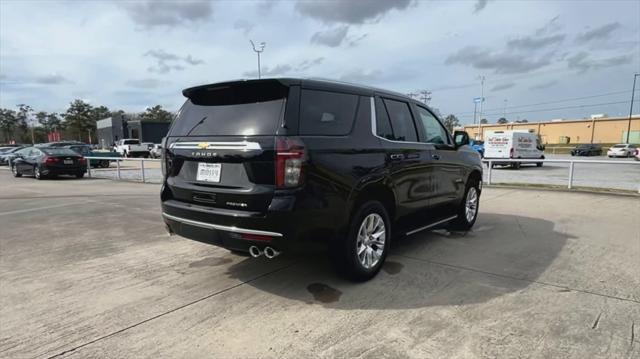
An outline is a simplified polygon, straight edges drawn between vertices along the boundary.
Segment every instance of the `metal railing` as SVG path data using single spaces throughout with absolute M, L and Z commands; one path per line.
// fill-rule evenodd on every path
M 140 163 L 139 168 L 141 181 L 144 183 L 146 182 L 145 169 L 144 162 L 160 162 L 162 159 L 139 158 L 135 158 L 113 157 L 95 157 L 89 156 L 85 157 L 89 164 L 92 160 L 97 162 L 104 161 L 116 162 L 116 175 L 118 180 L 122 180 L 121 171 L 121 162 L 128 161 L 134 161 Z M 87 168 L 87 176 L 91 178 L 92 176 L 92 170 L 90 165 Z
M 636 166 L 640 169 L 640 162 L 636 161 L 624 161 L 602 160 L 584 160 L 562 159 L 482 159 L 482 162 L 488 164 L 487 175 L 487 184 L 492 185 L 492 172 L 494 164 L 515 163 L 525 164 L 546 163 L 560 163 L 569 164 L 568 169 L 568 179 L 567 188 L 572 190 L 574 179 L 574 166 L 576 163 L 581 164 L 606 164 Z M 637 191 L 640 193 L 640 186 Z

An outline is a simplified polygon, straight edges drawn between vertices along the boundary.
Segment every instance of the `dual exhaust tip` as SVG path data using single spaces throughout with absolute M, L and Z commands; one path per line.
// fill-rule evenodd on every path
M 255 258 L 260 257 L 263 253 L 267 259 L 272 259 L 278 256 L 281 252 L 278 251 L 273 248 L 268 246 L 263 249 L 265 250 L 261 250 L 259 247 L 255 246 L 250 246 L 249 251 L 250 255 Z

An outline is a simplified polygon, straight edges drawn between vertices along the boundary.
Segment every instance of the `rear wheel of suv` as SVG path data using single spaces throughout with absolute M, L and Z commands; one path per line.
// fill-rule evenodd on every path
M 349 279 L 356 281 L 365 281 L 375 276 L 381 268 L 385 260 L 390 245 L 391 229 L 389 217 L 384 206 L 379 201 L 370 201 L 365 203 L 359 208 L 354 216 L 346 238 L 332 248 L 332 255 L 338 270 Z
M 479 200 L 480 196 L 479 181 L 476 179 L 470 179 L 467 184 L 464 197 L 459 206 L 458 213 L 457 212 L 458 217 L 450 223 L 449 228 L 450 230 L 466 231 L 472 228 L 477 218 L 479 207 Z

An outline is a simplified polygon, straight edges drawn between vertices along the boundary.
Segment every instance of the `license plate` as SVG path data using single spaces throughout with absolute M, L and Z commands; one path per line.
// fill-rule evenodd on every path
M 196 181 L 212 182 L 220 182 L 221 172 L 221 164 L 217 163 L 198 163 L 198 167 Z
M 64 162 L 65 165 L 72 165 L 74 163 L 72 159 L 65 159 Z

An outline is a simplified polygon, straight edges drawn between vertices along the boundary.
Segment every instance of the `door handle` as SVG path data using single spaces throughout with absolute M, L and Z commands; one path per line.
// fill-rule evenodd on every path
M 431 159 L 438 160 L 440 159 L 440 155 L 436 154 L 433 154 L 431 157 L 433 158 Z
M 391 160 L 402 160 L 404 158 L 403 154 L 391 154 L 390 157 Z

